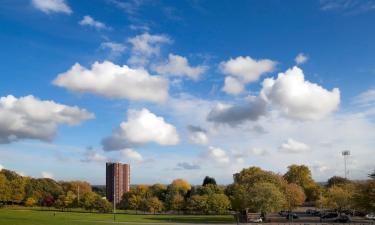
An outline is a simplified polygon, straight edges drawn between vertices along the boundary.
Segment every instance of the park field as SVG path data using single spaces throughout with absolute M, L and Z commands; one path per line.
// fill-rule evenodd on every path
M 25 209 L 0 209 L 0 225 L 88 225 L 90 224 L 107 225 L 119 224 L 136 225 L 151 223 L 159 224 L 174 223 L 185 223 L 204 224 L 202 223 L 220 224 L 227 223 L 225 224 L 235 223 L 232 215 L 204 215 L 200 216 L 190 215 L 140 215 L 120 214 L 116 214 L 116 221 L 114 222 L 113 214 L 84 213 L 72 212 L 62 212 L 44 211 Z

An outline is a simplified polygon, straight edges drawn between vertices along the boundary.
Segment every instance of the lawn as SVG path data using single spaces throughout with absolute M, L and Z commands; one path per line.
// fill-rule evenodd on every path
M 82 213 L 72 212 L 63 212 L 43 211 L 24 209 L 0 209 L 0 225 L 87 225 L 91 224 L 106 225 L 114 225 L 113 214 Z M 116 216 L 116 222 L 130 222 L 126 225 L 134 224 L 134 225 L 142 223 L 156 223 L 160 224 L 171 223 L 234 223 L 233 216 L 228 215 L 218 216 L 207 215 L 201 216 L 179 215 L 140 215 L 118 214 Z

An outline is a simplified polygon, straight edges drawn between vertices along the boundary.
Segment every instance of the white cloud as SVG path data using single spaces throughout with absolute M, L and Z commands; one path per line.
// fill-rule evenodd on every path
M 90 16 L 89 15 L 85 15 L 79 23 L 82 26 L 90 26 L 95 28 L 99 30 L 102 29 L 108 29 L 110 28 L 105 25 L 105 24 L 101 22 L 96 20 Z
M 50 172 L 43 171 L 42 173 L 41 171 L 41 174 L 42 178 L 46 178 L 53 179 L 54 177 L 54 175 Z
M 126 47 L 125 45 L 121 43 L 111 42 L 104 42 L 99 46 L 103 49 L 109 49 L 111 53 L 112 57 L 116 57 L 121 55 L 126 49 Z
M 201 128 L 202 127 L 194 126 L 188 126 L 189 134 L 189 139 L 192 143 L 204 145 L 208 143 L 209 139 L 208 141 L 207 131 Z
M 207 158 L 215 162 L 220 164 L 224 164 L 229 163 L 230 160 L 229 157 L 226 152 L 222 149 L 217 147 L 209 146 L 209 149 L 208 149 L 206 154 L 205 155 Z
M 300 153 L 305 152 L 311 149 L 310 148 L 310 147 L 304 143 L 297 141 L 291 138 L 290 138 L 278 148 L 280 152 L 291 153 Z
M 370 106 L 371 106 L 375 105 L 375 89 L 370 89 L 362 93 L 356 97 L 354 99 L 354 103 L 363 107 Z
M 227 76 L 226 78 L 225 76 L 224 87 L 221 89 L 225 92 L 229 94 L 236 95 L 237 95 L 243 92 L 244 90 L 244 84 L 238 80 L 238 79 L 231 76 Z
M 153 142 L 157 143 L 161 145 L 176 145 L 179 141 L 179 137 L 176 128 L 172 125 L 166 122 L 163 117 L 159 117 L 152 113 L 147 109 L 143 108 L 142 110 L 128 110 L 128 120 L 121 123 L 119 128 L 115 129 L 110 137 L 106 138 L 102 141 L 103 146 L 105 150 L 118 150 L 127 146 L 137 144 L 144 144 L 149 142 Z
M 285 73 L 278 73 L 278 79 L 268 78 L 263 81 L 263 87 L 261 92 L 261 96 L 274 106 L 281 110 L 283 114 L 291 118 L 302 120 L 318 120 L 330 114 L 338 108 L 340 101 L 340 92 L 338 88 L 335 88 L 331 91 L 327 90 L 320 86 L 304 79 L 303 71 L 297 67 L 293 67 L 292 69 L 288 69 Z
M 164 43 L 171 43 L 171 39 L 168 37 L 164 35 L 151 35 L 148 33 L 143 33 L 145 34 L 134 36 L 136 37 L 130 38 L 128 40 L 132 45 L 132 54 L 128 61 L 128 63 L 135 65 L 143 65 L 147 64 L 150 57 L 153 56 L 158 56 L 160 53 L 160 45 Z
M 58 86 L 64 87 L 70 90 L 80 92 L 87 92 L 112 98 L 116 98 L 134 100 L 139 100 L 155 102 L 163 102 L 168 96 L 168 81 L 162 77 L 156 76 L 151 76 L 145 69 L 132 69 L 125 65 L 120 66 L 108 61 L 104 61 L 103 63 L 95 62 L 90 69 L 86 69 L 86 68 L 77 63 L 73 65 L 71 69 L 64 73 L 59 74 L 57 78 L 52 83 Z
M 72 12 L 71 8 L 68 6 L 64 0 L 32 0 L 32 5 L 39 10 L 40 10 L 45 13 L 49 14 L 50 13 L 62 13 L 71 14 Z
M 73 107 L 56 103 L 53 101 L 43 101 L 38 99 L 31 95 L 23 97 L 17 98 L 9 94 L 8 96 L 0 98 L 0 143 L 8 143 L 24 139 L 36 139 L 46 141 L 52 140 L 56 133 L 58 125 L 64 124 L 73 125 L 79 124 L 82 121 L 94 118 L 94 114 L 87 111 L 76 106 Z
M 5 168 L 0 164 L 0 171 Z
M 239 124 L 247 120 L 255 121 L 266 114 L 266 102 L 261 98 L 253 96 L 247 97 L 247 102 L 244 104 L 235 105 L 231 105 L 219 103 L 210 111 L 207 117 L 208 121 L 217 123 L 228 124 L 234 126 Z
M 186 76 L 194 80 L 198 80 L 201 74 L 203 74 L 208 68 L 207 66 L 201 65 L 194 67 L 190 66 L 188 61 L 187 58 L 178 55 L 170 54 L 169 54 L 167 62 L 160 64 L 155 66 L 155 71 L 159 73 L 164 75 L 175 76 Z
M 96 151 L 91 149 L 87 149 L 85 153 L 84 154 L 84 158 L 80 160 L 83 162 L 104 162 L 108 160 L 109 159 L 105 156 L 101 154 Z
M 300 53 L 295 57 L 295 61 L 297 65 L 302 64 L 306 62 L 307 62 L 308 58 L 308 56 L 304 55 L 306 54 Z
M 122 157 L 122 158 L 129 161 L 138 163 L 143 161 L 144 160 L 142 155 L 138 152 L 132 149 L 128 148 L 125 149 L 121 150 L 120 149 L 120 153 Z
M 232 76 L 237 78 L 244 83 L 247 83 L 257 81 L 260 77 L 262 75 L 268 72 L 273 72 L 277 63 L 274 61 L 267 59 L 256 60 L 248 56 L 244 57 L 240 56 L 239 57 L 225 61 L 220 63 L 219 67 L 222 73 Z

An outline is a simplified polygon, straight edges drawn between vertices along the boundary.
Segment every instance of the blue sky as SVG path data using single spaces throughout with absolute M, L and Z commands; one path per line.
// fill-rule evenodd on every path
M 333 175 L 343 175 L 343 160 L 340 154 L 343 149 L 350 149 L 352 154 L 349 160 L 350 178 L 363 179 L 375 167 L 369 157 L 374 152 L 375 128 L 374 120 L 375 106 L 375 32 L 372 25 L 375 20 L 375 1 L 343 0 L 299 1 L 214 1 L 81 0 L 4 0 L 0 7 L 0 97 L 0 166 L 31 176 L 48 176 L 63 180 L 83 179 L 95 184 L 104 184 L 104 161 L 111 160 L 132 163 L 132 183 L 167 183 L 176 178 L 182 177 L 193 183 L 200 183 L 205 175 L 215 176 L 220 183 L 231 183 L 233 173 L 245 167 L 256 165 L 282 174 L 291 163 L 303 163 L 309 165 L 316 180 L 324 180 Z

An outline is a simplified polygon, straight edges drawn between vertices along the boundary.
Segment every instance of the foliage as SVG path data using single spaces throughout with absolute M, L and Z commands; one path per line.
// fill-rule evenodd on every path
M 346 178 L 345 178 L 338 176 L 334 176 L 330 178 L 329 178 L 327 183 L 327 187 L 329 188 L 333 186 L 339 186 L 344 185 L 348 183 L 350 183 L 350 181 Z
M 208 207 L 210 211 L 220 214 L 223 214 L 230 206 L 230 201 L 228 197 L 224 194 L 213 194 L 208 196 Z
M 358 184 L 356 188 L 357 191 L 355 192 L 353 197 L 354 199 L 354 203 L 356 207 L 358 209 L 370 212 L 375 212 L 375 179 L 373 179 L 367 181 L 363 183 Z
M 331 186 L 326 192 L 324 196 L 324 199 L 319 203 L 321 203 L 323 207 L 328 208 L 335 209 L 339 211 L 346 208 L 350 208 L 352 201 L 352 192 L 351 192 L 347 189 L 343 187 L 335 186 Z
M 185 180 L 181 179 L 177 179 L 173 180 L 173 181 L 169 187 L 170 188 L 178 190 L 180 193 L 184 195 L 185 194 L 191 189 L 191 185 Z
M 289 182 L 287 183 L 294 183 L 302 187 L 303 188 L 307 198 L 307 201 L 315 201 L 319 198 L 320 190 L 319 185 L 316 184 L 312 178 L 311 172 L 309 168 L 307 166 L 303 165 L 291 165 L 288 167 L 288 171 L 284 174 L 284 178 Z
M 161 212 L 163 209 L 163 202 L 161 201 L 156 197 L 152 197 L 147 199 L 147 208 L 149 212 L 154 212 L 152 213 Z
M 207 176 L 206 176 L 203 181 L 203 182 L 202 186 L 211 185 L 217 185 L 215 178 Z
M 303 190 L 299 185 L 292 183 L 291 183 L 287 185 L 285 189 L 285 194 L 286 206 L 289 211 L 291 211 L 297 207 L 302 205 L 304 202 L 306 198 L 305 194 Z

